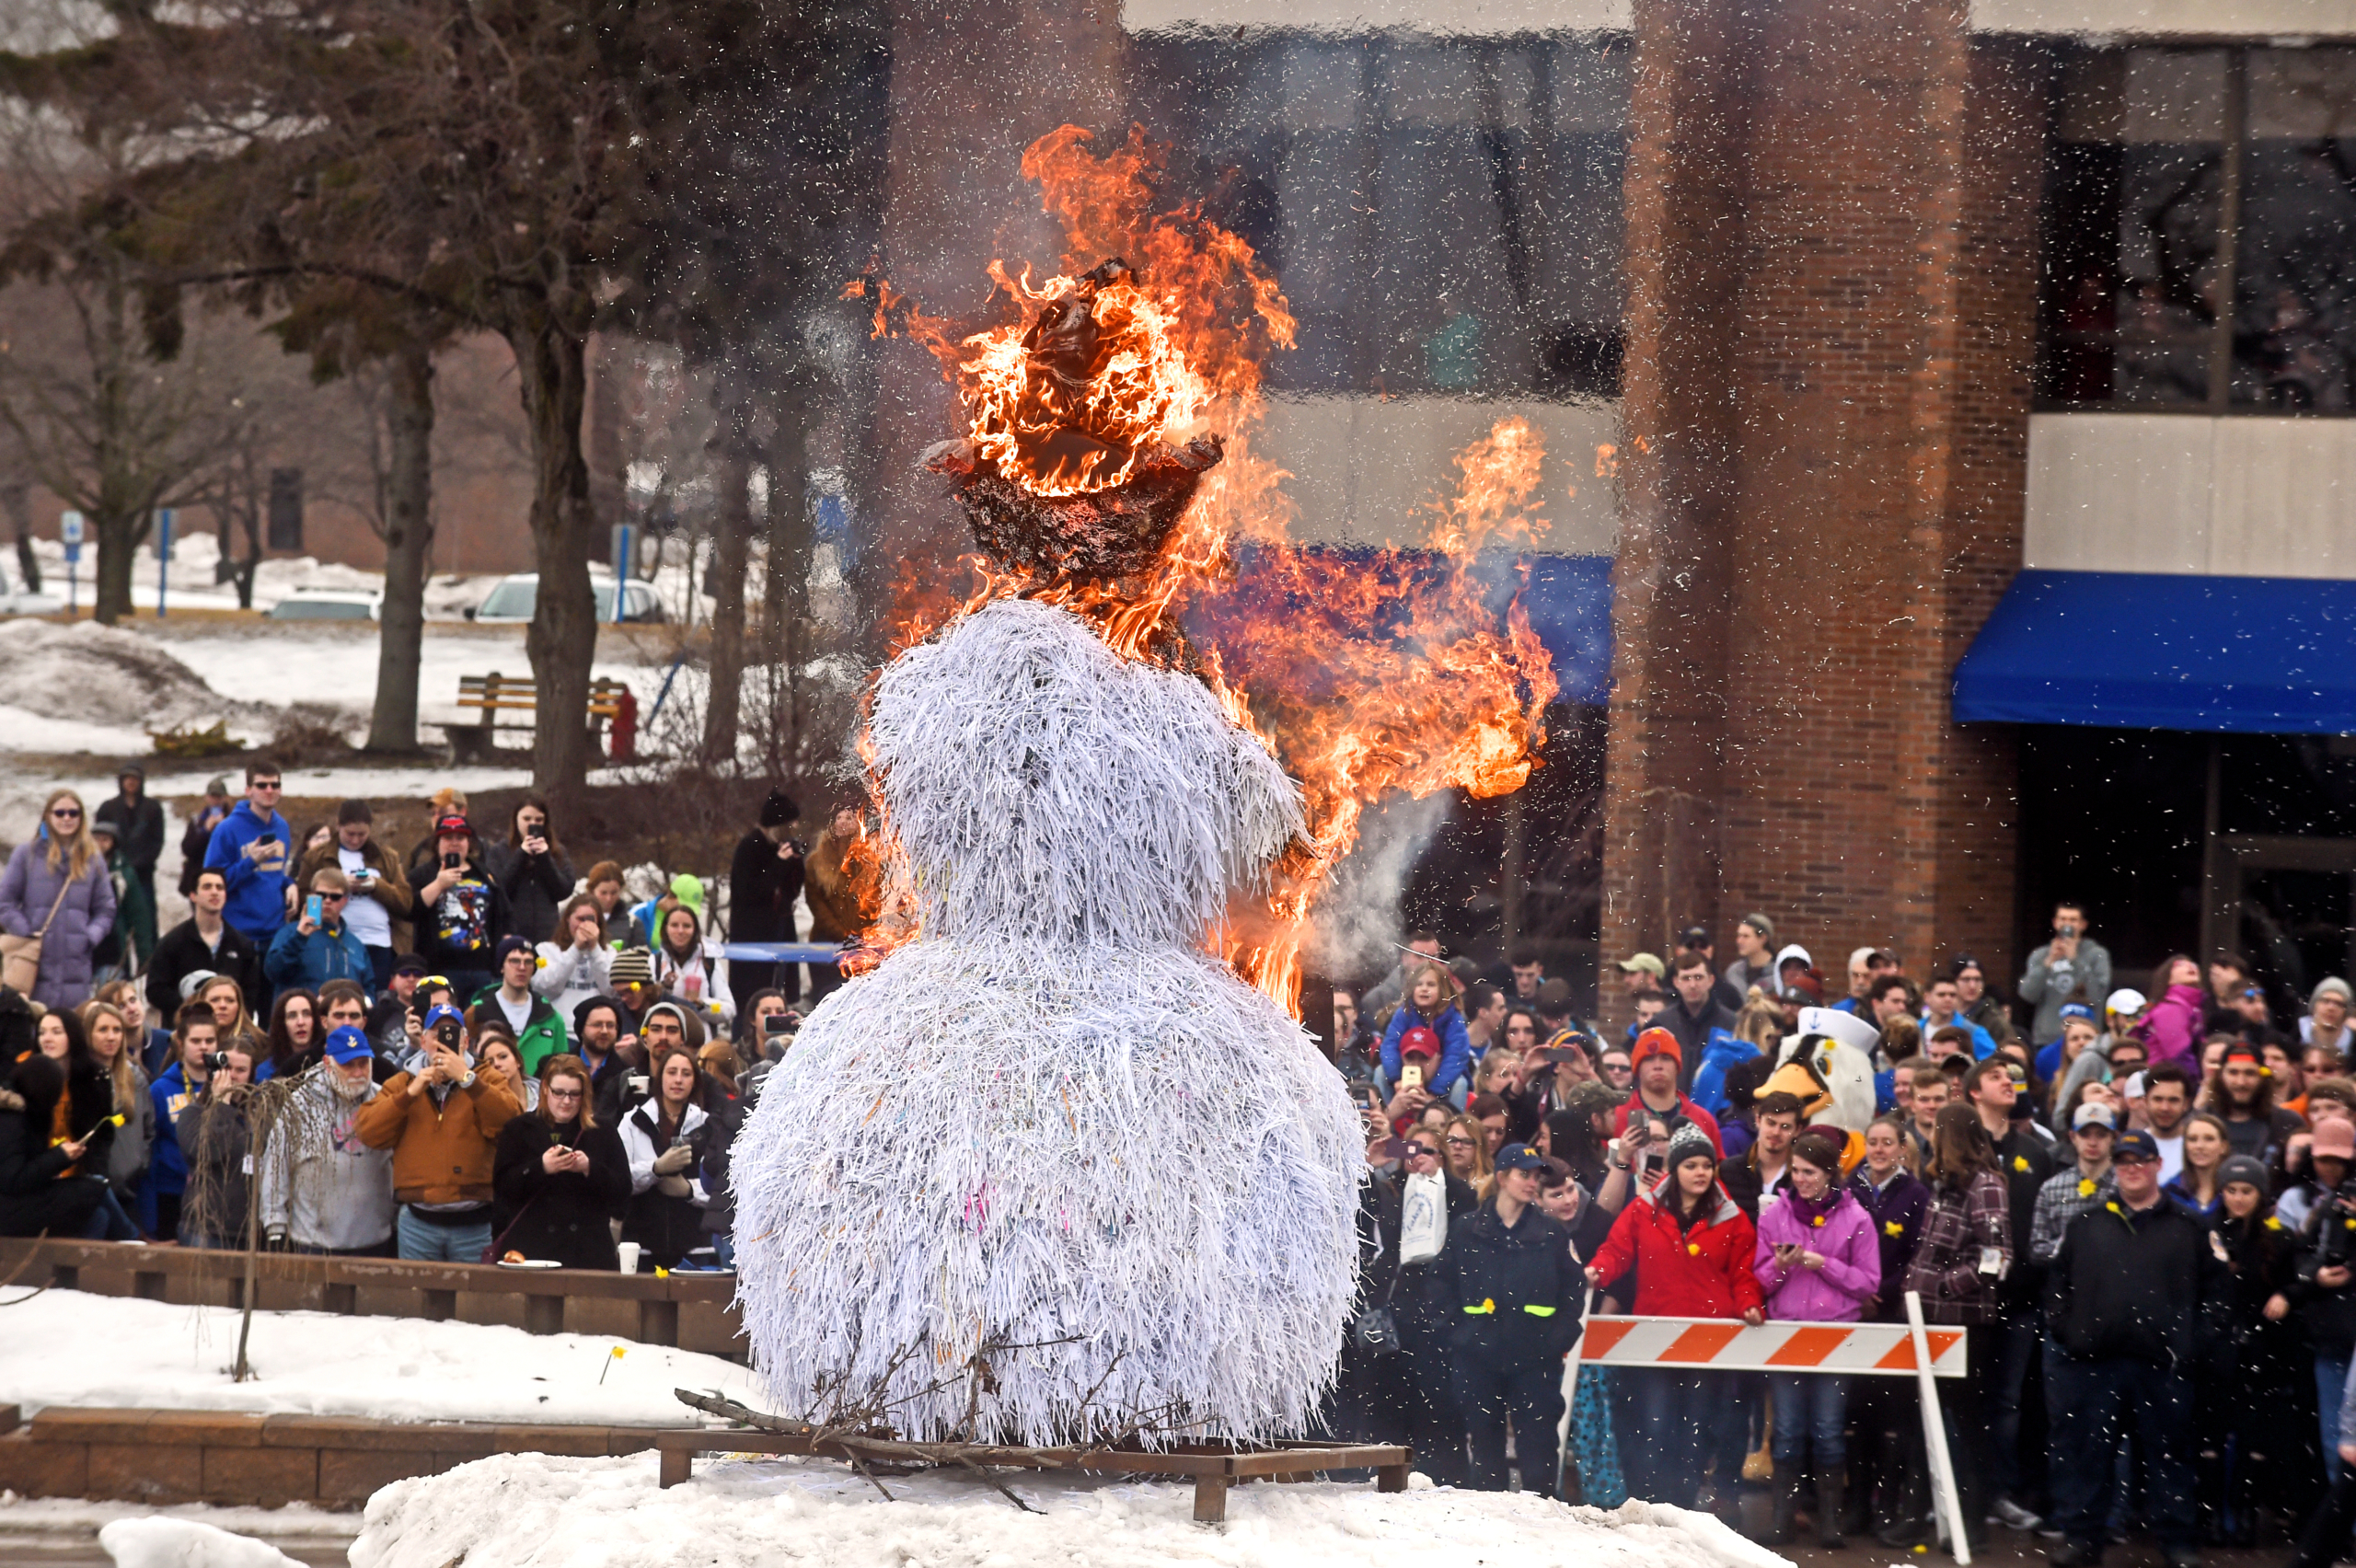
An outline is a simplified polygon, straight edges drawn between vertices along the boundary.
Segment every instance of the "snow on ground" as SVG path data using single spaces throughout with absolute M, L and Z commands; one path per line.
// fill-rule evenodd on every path
M 1363 1568 L 1371 1561 L 1494 1562 L 1527 1568 L 1789 1568 L 1788 1562 L 1704 1515 L 1632 1501 L 1615 1512 L 1570 1507 L 1531 1495 L 1418 1489 L 1385 1495 L 1368 1483 L 1251 1484 L 1231 1489 L 1223 1528 L 1192 1523 L 1193 1485 L 1012 1472 L 1004 1479 L 1037 1513 L 1023 1513 L 982 1482 L 960 1473 L 887 1479 L 892 1502 L 843 1465 L 824 1460 L 704 1458 L 689 1483 L 658 1491 L 655 1455 L 618 1459 L 572 1459 L 536 1455 L 498 1455 L 438 1475 L 392 1483 L 373 1496 L 350 1559 L 354 1568 L 442 1568 L 454 1562 L 591 1568 L 654 1568 L 688 1561 L 715 1568 L 790 1563 L 990 1568 L 1011 1564 L 1089 1568 L 1182 1562 L 1206 1568 Z
M 56 1540 L 94 1539 L 106 1526 L 123 1519 L 159 1517 L 199 1523 L 238 1535 L 265 1539 L 352 1539 L 360 1528 L 360 1516 L 297 1504 L 273 1509 L 195 1504 L 159 1507 L 137 1503 L 65 1498 L 25 1498 L 12 1492 L 0 1492 L 0 1562 L 7 1560 L 6 1543 L 24 1539 Z
M 270 1544 L 197 1521 L 154 1516 L 114 1520 L 99 1531 L 98 1541 L 117 1568 L 301 1568 L 301 1564 Z
M 753 1401 L 763 1397 L 746 1367 L 716 1357 L 653 1345 L 627 1343 L 578 1334 L 533 1335 L 517 1329 L 459 1322 L 296 1312 L 257 1312 L 248 1354 L 260 1378 L 240 1385 L 230 1381 L 238 1329 L 238 1313 L 52 1289 L 10 1309 L 6 1348 L 0 1348 L 0 1403 L 18 1402 L 28 1417 L 50 1404 L 363 1416 L 391 1422 L 456 1421 L 679 1426 L 698 1419 L 673 1396 L 676 1388 L 721 1390 Z

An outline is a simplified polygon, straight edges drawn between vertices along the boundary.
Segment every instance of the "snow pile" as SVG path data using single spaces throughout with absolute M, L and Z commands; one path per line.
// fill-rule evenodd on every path
M 383 1488 L 368 1503 L 363 1532 L 349 1551 L 352 1568 L 442 1568 L 450 1563 L 562 1562 L 568 1568 L 649 1568 L 690 1562 L 705 1568 L 802 1563 L 840 1568 L 921 1563 L 927 1568 L 998 1568 L 1013 1563 L 1102 1568 L 1181 1562 L 1205 1568 L 1364 1568 L 1369 1561 L 1492 1562 L 1529 1568 L 1791 1568 L 1705 1515 L 1632 1501 L 1614 1512 L 1569 1507 L 1531 1495 L 1424 1489 L 1384 1495 L 1369 1483 L 1253 1484 L 1231 1489 L 1223 1528 L 1192 1523 L 1192 1485 L 1011 1471 L 1006 1480 L 1037 1513 L 1022 1513 L 977 1479 L 937 1473 L 885 1481 L 896 1501 L 886 1501 L 845 1466 L 815 1459 L 699 1460 L 694 1481 L 658 1491 L 654 1456 L 597 1460 L 504 1454 Z
M 0 667 L 9 670 L 8 711 L 0 715 L 0 725 L 11 730 L 13 747 L 34 745 L 10 722 L 21 713 L 38 727 L 47 721 L 103 730 L 134 738 L 133 751 L 149 750 L 146 732 L 192 723 L 202 726 L 226 719 L 234 731 L 270 724 L 265 709 L 226 698 L 154 639 L 84 619 L 65 624 L 30 618 L 0 622 Z
M 265 1311 L 255 1314 L 249 1354 L 260 1378 L 240 1385 L 229 1380 L 238 1328 L 237 1312 L 52 1289 L 12 1308 L 7 1320 L 13 1343 L 41 1346 L 41 1354 L 0 1357 L 0 1403 L 18 1403 L 28 1417 L 50 1404 L 365 1416 L 391 1422 L 456 1421 L 678 1426 L 696 1423 L 673 1392 L 682 1386 L 757 1400 L 747 1368 L 717 1357 L 658 1346 L 617 1341 L 576 1334 L 531 1335 L 519 1329 L 451 1321 Z
M 11 1492 L 0 1492 L 0 1562 L 8 1561 L 23 1542 L 47 1546 L 95 1540 L 105 1526 L 124 1519 L 157 1517 L 200 1522 L 237 1535 L 298 1543 L 350 1540 L 359 1529 L 359 1516 L 295 1503 L 274 1508 L 187 1504 L 162 1507 L 129 1502 L 72 1498 L 27 1498 Z
M 269 1544 L 192 1520 L 152 1516 L 117 1520 L 102 1528 L 98 1539 L 117 1568 L 304 1568 L 301 1563 Z

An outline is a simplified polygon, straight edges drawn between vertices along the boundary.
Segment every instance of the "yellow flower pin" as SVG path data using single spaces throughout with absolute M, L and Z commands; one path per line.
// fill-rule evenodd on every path
M 1885 1234 L 1894 1239 L 1901 1236 L 1903 1232 L 1903 1228 L 1898 1221 L 1884 1222 L 1883 1228 Z
M 1481 1310 L 1484 1313 L 1490 1313 L 1495 1311 L 1495 1303 L 1493 1298 L 1484 1298 Z
M 2030 1168 L 2029 1164 L 2025 1156 L 2016 1156 L 2013 1162 L 2014 1170 L 2017 1172 L 2027 1172 Z
M 2106 1209 L 2115 1214 L 2121 1212 L 2116 1201 L 2105 1204 Z
M 2279 1231 L 2284 1228 L 2281 1221 L 2277 1216 L 2269 1216 L 2265 1223 L 2267 1228 Z
M 1698 1243 L 1689 1242 L 1687 1249 L 1689 1255 L 1698 1255 L 1701 1250 Z
M 2090 1197 L 2097 1191 L 2097 1183 L 2093 1180 L 2082 1178 L 2077 1185 L 2078 1193 L 2083 1197 Z
M 1825 1225 L 1827 1216 L 1823 1215 L 1817 1215 L 1811 1222 L 1814 1227 L 1820 1228 Z

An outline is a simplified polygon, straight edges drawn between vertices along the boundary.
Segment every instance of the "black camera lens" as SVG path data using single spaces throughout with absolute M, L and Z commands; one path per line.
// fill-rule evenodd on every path
M 455 1020 L 444 1020 L 435 1026 L 435 1037 L 440 1043 L 454 1050 L 458 1046 L 461 1032 L 460 1025 Z

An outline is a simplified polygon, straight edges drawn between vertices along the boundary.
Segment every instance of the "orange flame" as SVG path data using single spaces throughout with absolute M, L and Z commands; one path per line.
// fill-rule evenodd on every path
M 1084 130 L 1068 125 L 1031 145 L 1021 166 L 1067 235 L 1059 273 L 1038 287 L 993 262 L 990 272 L 1017 318 L 959 339 L 874 275 L 849 290 L 875 300 L 877 331 L 900 331 L 930 347 L 965 398 L 976 450 L 1009 479 L 1043 494 L 1068 494 L 1120 481 L 1127 467 L 1043 463 L 1044 426 L 1076 427 L 1114 454 L 1214 431 L 1227 444 L 1149 579 L 1120 583 L 1036 583 L 969 554 L 970 591 L 944 593 L 937 568 L 907 566 L 895 598 L 895 649 L 996 597 L 1022 593 L 1073 608 L 1126 658 L 1162 658 L 1180 649 L 1234 718 L 1267 741 L 1303 788 L 1310 841 L 1284 859 L 1265 906 L 1232 912 L 1224 946 L 1238 973 L 1296 1014 L 1303 945 L 1324 880 L 1356 842 L 1365 809 L 1395 790 L 1418 797 L 1453 787 L 1484 798 L 1519 789 L 1532 771 L 1555 676 L 1519 603 L 1526 567 L 1493 589 L 1472 568 L 1482 553 L 1530 548 L 1544 444 L 1526 420 L 1506 418 L 1458 456 L 1457 495 L 1435 506 L 1422 549 L 1343 552 L 1288 543 L 1287 473 L 1252 451 L 1265 357 L 1293 343 L 1296 324 L 1282 293 L 1244 240 L 1206 217 L 1199 202 L 1157 211 L 1161 157 L 1139 129 L 1100 157 Z M 1087 375 L 1044 386 L 1023 348 L 1027 321 L 1050 301 L 1089 311 L 1098 347 Z M 1084 294 L 1084 271 L 1111 256 L 1138 269 Z M 904 921 L 878 940 L 906 940 Z

